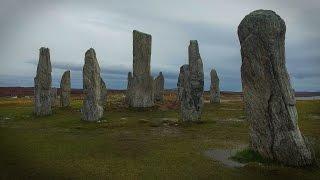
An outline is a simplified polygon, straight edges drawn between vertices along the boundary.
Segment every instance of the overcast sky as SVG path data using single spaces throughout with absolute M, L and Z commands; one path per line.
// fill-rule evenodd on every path
M 287 28 L 286 39 L 286 62 L 293 86 L 298 91 L 320 91 L 320 0 L 225 0 L 221 1 L 211 0 L 108 0 L 101 1 L 61 0 L 0 0 L 0 62 L 0 86 L 32 86 L 38 60 L 39 48 L 43 46 L 50 48 L 51 61 L 53 66 L 53 86 L 58 87 L 63 70 L 71 69 L 72 88 L 82 88 L 82 67 L 84 63 L 84 54 L 86 50 L 92 47 L 96 50 L 97 57 L 102 71 L 102 76 L 109 88 L 125 89 L 127 82 L 127 73 L 132 70 L 132 31 L 135 29 L 152 35 L 152 46 L 151 71 L 155 77 L 161 70 L 165 76 L 165 88 L 176 88 L 179 67 L 187 62 L 187 49 L 190 39 L 198 40 L 200 51 L 204 66 L 205 80 L 205 89 L 209 88 L 209 74 L 211 68 L 215 68 L 218 73 L 222 90 L 241 91 L 240 71 L 241 61 L 239 41 L 237 35 L 237 27 L 244 16 L 257 9 L 272 9 L 285 20 Z

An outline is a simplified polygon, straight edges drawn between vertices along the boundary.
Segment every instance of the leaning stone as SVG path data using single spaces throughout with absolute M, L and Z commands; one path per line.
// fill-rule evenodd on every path
M 304 166 L 309 165 L 314 161 L 311 151 L 306 145 L 298 126 L 298 115 L 295 105 L 296 103 L 293 89 L 290 83 L 289 76 L 285 64 L 285 39 L 286 25 L 282 18 L 272 11 L 268 10 L 257 10 L 246 16 L 241 22 L 238 28 L 238 34 L 241 46 L 242 65 L 241 70 L 242 84 L 244 95 L 245 108 L 250 127 L 250 138 L 251 148 L 260 153 L 263 157 L 278 161 L 284 164 L 292 166 Z
M 90 48 L 85 54 L 85 63 L 83 69 L 83 86 L 84 98 L 82 112 L 82 119 L 86 121 L 98 121 L 103 115 L 103 108 L 101 105 L 101 84 L 100 69 L 96 56 L 96 54 L 93 48 Z
M 130 80 L 131 86 L 128 90 L 127 95 L 131 95 L 127 97 L 127 101 L 131 107 L 150 107 L 154 105 L 153 79 L 150 73 L 151 49 L 151 42 L 152 38 L 151 35 L 147 34 L 134 30 L 133 33 L 133 73 L 132 82 Z
M 219 82 L 219 78 L 215 69 L 212 69 L 210 73 L 211 80 L 210 93 L 210 103 L 220 103 L 220 93 Z
M 71 88 L 70 71 L 70 70 L 64 72 L 62 77 L 61 79 L 60 86 L 61 94 L 60 99 L 60 103 L 61 107 L 66 107 L 70 106 L 70 100 Z
M 155 101 L 159 101 L 161 102 L 163 101 L 164 87 L 164 77 L 161 71 L 154 81 L 154 97 Z
M 52 70 L 50 58 L 50 53 L 48 48 L 47 48 L 41 47 L 43 48 L 40 48 L 39 60 L 38 64 L 36 77 L 34 79 L 34 86 L 35 84 L 34 91 L 34 106 L 35 104 L 34 113 L 38 116 L 44 116 L 52 114 L 51 101 L 51 87 L 52 79 L 51 74 Z
M 202 112 L 203 104 L 203 91 L 204 81 L 203 66 L 199 51 L 198 44 L 196 40 L 191 40 L 189 47 L 189 65 L 184 65 L 180 68 L 180 72 L 177 85 L 178 87 L 178 98 L 180 102 L 181 118 L 182 121 L 200 121 Z

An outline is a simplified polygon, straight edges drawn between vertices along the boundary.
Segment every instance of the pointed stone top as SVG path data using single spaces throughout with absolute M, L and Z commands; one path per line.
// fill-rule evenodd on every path
M 96 56 L 95 50 L 92 48 L 91 48 L 87 50 L 85 54 L 86 58 L 88 55 L 89 57 Z
M 39 50 L 41 55 L 41 53 L 48 53 L 49 52 L 49 48 L 43 47 L 42 46 Z
M 163 76 L 163 73 L 161 72 L 159 72 L 159 76 Z
M 197 40 L 190 40 L 190 43 L 188 49 L 188 55 L 190 68 L 196 66 L 200 63 L 202 64 L 201 56 L 200 56 L 198 43 Z

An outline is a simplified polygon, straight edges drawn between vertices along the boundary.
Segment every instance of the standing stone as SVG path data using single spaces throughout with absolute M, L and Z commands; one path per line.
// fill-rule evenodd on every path
M 96 121 L 100 119 L 103 115 L 103 108 L 101 105 L 101 84 L 100 69 L 96 56 L 96 54 L 93 48 L 90 48 L 85 54 L 85 63 L 83 69 L 83 85 L 84 99 L 82 111 L 82 119 L 86 121 Z
M 164 87 L 164 77 L 161 71 L 154 81 L 154 97 L 155 101 L 159 101 L 161 102 L 163 101 Z
M 43 48 L 40 48 L 39 60 L 37 68 L 37 73 L 35 78 L 34 79 L 34 102 L 35 106 L 34 113 L 38 116 L 44 116 L 52 114 L 51 103 L 51 89 L 52 79 L 51 75 L 52 69 L 50 59 L 50 53 L 48 48 L 47 48 L 41 47 Z
M 151 35 L 147 34 L 134 30 L 133 33 L 133 75 L 130 89 L 128 89 L 130 96 L 127 97 L 130 106 L 135 107 L 150 107 L 154 105 L 153 79 L 150 73 L 151 49 L 151 42 L 152 38 Z
M 242 83 L 246 113 L 250 126 L 250 138 L 251 148 L 260 153 L 263 157 L 278 161 L 291 166 L 301 166 L 310 165 L 313 161 L 313 156 L 306 144 L 304 139 L 300 132 L 298 125 L 298 116 L 295 104 L 296 104 L 294 92 L 291 86 L 288 73 L 285 64 L 285 38 L 286 26 L 284 21 L 275 12 L 268 10 L 257 10 L 246 16 L 241 22 L 238 28 L 238 34 L 241 46 L 242 65 L 241 70 Z
M 181 66 L 177 85 L 178 87 L 178 97 L 180 102 L 181 116 L 182 121 L 200 121 L 202 112 L 203 105 L 204 77 L 203 70 L 203 66 L 199 50 L 198 44 L 196 40 L 191 40 L 189 47 L 189 65 L 185 65 Z
M 212 69 L 210 73 L 211 80 L 210 93 L 210 103 L 220 103 L 220 96 L 219 79 L 217 73 L 215 69 Z
M 106 109 L 107 101 L 107 88 L 105 83 L 101 77 L 101 97 L 100 99 L 101 103 L 100 105 L 104 108 L 102 109 Z
M 60 87 L 61 91 L 60 102 L 61 107 L 66 107 L 70 106 L 70 99 L 71 87 L 70 74 L 70 70 L 64 72 L 62 78 L 61 77 Z
M 50 97 L 51 95 L 51 106 L 54 107 L 56 106 L 58 102 L 56 101 L 58 101 L 57 88 L 51 88 Z

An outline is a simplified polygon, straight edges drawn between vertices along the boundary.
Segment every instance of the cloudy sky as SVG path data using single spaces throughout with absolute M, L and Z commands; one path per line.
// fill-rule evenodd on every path
M 287 66 L 294 88 L 298 91 L 320 91 L 320 0 L 225 0 L 221 1 L 213 0 L 106 0 L 102 1 L 60 0 L 0 0 L 0 63 L 0 86 L 33 86 L 33 79 L 35 75 L 38 58 L 39 48 L 43 46 L 50 48 L 51 61 L 53 66 L 53 86 L 58 87 L 61 76 L 64 70 L 71 69 L 72 83 L 72 88 L 82 88 L 82 69 L 85 51 L 91 47 L 95 48 L 102 71 L 102 75 L 109 88 L 125 89 L 126 85 L 127 72 L 132 70 L 132 31 L 136 29 L 152 35 L 152 48 L 151 71 L 154 76 L 163 71 L 165 78 L 165 88 L 176 88 L 179 67 L 187 62 L 187 47 L 191 39 L 198 40 L 205 71 L 205 89 L 209 88 L 209 73 L 211 68 L 217 68 L 222 90 L 241 91 L 240 68 L 241 64 L 240 47 L 237 35 L 237 27 L 244 16 L 256 9 L 272 9 L 285 20 L 287 26 L 286 41 L 286 56 Z

